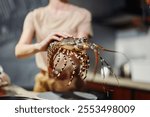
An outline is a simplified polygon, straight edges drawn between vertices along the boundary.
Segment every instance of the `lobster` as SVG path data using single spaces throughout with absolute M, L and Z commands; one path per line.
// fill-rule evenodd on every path
M 70 82 L 69 80 L 68 85 L 70 85 L 74 78 L 74 75 L 76 71 L 77 67 L 77 66 L 74 61 L 73 56 L 79 61 L 79 69 L 78 73 L 83 80 L 87 77 L 88 67 L 89 69 L 90 64 L 89 55 L 88 57 L 87 50 L 89 50 L 89 49 L 93 51 L 95 56 L 95 65 L 93 73 L 93 77 L 95 76 L 98 68 L 99 60 L 102 66 L 106 65 L 107 67 L 113 75 L 117 78 L 116 74 L 114 73 L 112 68 L 108 62 L 102 57 L 100 55 L 102 51 L 113 52 L 118 53 L 118 51 L 110 50 L 105 48 L 100 45 L 94 43 L 90 43 L 88 39 L 84 37 L 82 38 L 77 38 L 69 37 L 71 38 L 66 38 L 61 41 L 58 42 L 58 41 L 51 42 L 48 47 L 47 52 L 48 69 L 49 77 L 54 77 L 58 78 L 61 74 L 67 65 L 68 63 L 67 58 L 68 58 L 71 64 L 73 69 L 70 78 Z M 56 70 L 56 66 L 57 67 L 59 63 L 61 58 L 61 54 L 64 61 L 62 66 L 61 64 L 61 68 L 60 70 Z

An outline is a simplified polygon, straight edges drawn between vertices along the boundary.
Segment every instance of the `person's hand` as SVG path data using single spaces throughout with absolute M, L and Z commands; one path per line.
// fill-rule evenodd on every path
M 8 75 L 4 72 L 2 66 L 0 66 L 0 87 L 3 86 L 10 84 L 10 79 Z
M 47 36 L 46 39 L 45 39 L 39 43 L 37 43 L 38 48 L 37 46 L 38 49 L 39 47 L 39 51 L 46 51 L 48 47 L 49 43 L 51 43 L 53 41 L 60 41 L 64 39 L 65 38 L 73 37 L 73 36 L 66 33 L 62 33 L 58 32 L 59 33 L 52 33 Z

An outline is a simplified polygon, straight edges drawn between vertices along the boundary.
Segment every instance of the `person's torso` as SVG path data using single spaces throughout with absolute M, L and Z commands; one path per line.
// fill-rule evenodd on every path
M 76 7 L 72 6 L 67 10 L 51 10 L 47 8 L 40 8 L 36 10 L 33 11 L 34 19 L 35 33 L 35 37 L 37 41 L 38 42 L 39 42 L 45 39 L 50 33 L 57 32 L 64 32 L 70 34 L 74 36 L 76 36 L 78 32 L 78 28 L 81 22 L 84 20 L 85 16 L 80 12 L 81 8 Z M 43 70 L 47 71 L 47 56 L 46 52 L 41 52 L 36 54 L 36 62 L 38 67 Z
M 72 7 L 68 7 L 70 8 L 67 10 L 59 10 L 44 8 L 37 10 L 35 10 L 34 16 L 34 20 L 35 32 L 36 32 L 35 34 L 37 41 L 40 41 L 46 38 L 48 34 L 52 33 L 53 32 L 65 32 L 72 35 L 76 36 L 78 32 L 78 27 L 80 24 L 84 19 L 84 14 L 83 16 L 80 12 L 80 9 Z

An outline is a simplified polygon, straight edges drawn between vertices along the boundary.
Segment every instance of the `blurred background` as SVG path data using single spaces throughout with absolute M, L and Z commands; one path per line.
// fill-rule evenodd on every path
M 112 53 L 108 53 L 102 52 L 104 57 L 111 65 L 115 71 L 116 74 L 121 77 L 130 79 L 132 81 L 144 83 L 150 82 L 149 72 L 150 70 L 150 36 L 149 26 L 150 22 L 149 15 L 150 17 L 150 9 L 149 2 L 146 2 L 146 0 L 69 0 L 70 2 L 79 6 L 87 8 L 92 13 L 93 21 L 92 20 L 94 35 L 91 40 L 96 43 L 101 45 L 106 48 L 119 51 L 124 53 L 129 57 L 130 61 L 120 54 Z M 34 82 L 34 78 L 38 70 L 35 64 L 34 57 L 29 58 L 25 59 L 16 59 L 15 54 L 15 46 L 19 39 L 22 31 L 22 27 L 24 19 L 27 13 L 32 10 L 39 7 L 47 5 L 48 0 L 0 0 L 0 63 L 3 67 L 6 73 L 10 76 L 12 83 L 20 86 L 27 89 L 32 89 Z M 145 90 L 149 92 L 150 86 Z

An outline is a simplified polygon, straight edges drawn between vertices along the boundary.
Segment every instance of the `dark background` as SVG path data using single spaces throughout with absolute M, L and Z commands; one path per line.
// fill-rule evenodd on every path
M 5 73 L 6 71 L 9 75 L 11 79 L 12 83 L 22 86 L 29 89 L 33 87 L 34 81 L 34 77 L 38 70 L 36 67 L 34 60 L 34 57 L 29 58 L 25 59 L 16 59 L 15 54 L 15 46 L 18 41 L 21 34 L 23 22 L 25 17 L 27 13 L 35 8 L 47 5 L 48 1 L 46 0 L 0 0 L 0 64 L 4 67 Z M 79 6 L 84 7 L 91 11 L 93 18 L 93 26 L 94 36 L 92 39 L 92 41 L 100 44 L 107 48 L 111 49 L 115 49 L 115 45 L 116 33 L 117 29 L 112 22 L 110 22 L 113 18 L 127 14 L 142 16 L 141 0 L 70 0 L 70 2 Z M 114 66 L 114 54 L 108 54 L 110 55 L 105 55 L 108 59 L 110 63 Z

